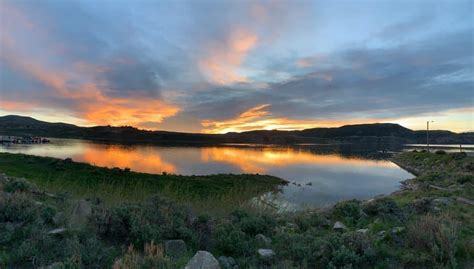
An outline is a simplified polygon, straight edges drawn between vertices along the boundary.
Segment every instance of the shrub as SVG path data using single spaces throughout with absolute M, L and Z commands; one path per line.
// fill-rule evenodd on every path
M 35 205 L 34 200 L 25 193 L 20 193 L 16 192 L 9 198 L 4 200 L 0 200 L 0 222 L 14 222 L 12 223 L 21 222 L 27 222 L 27 223 L 35 221 L 38 217 L 39 213 L 39 209 L 37 205 Z
M 376 216 L 388 219 L 396 219 L 400 220 L 404 219 L 403 211 L 401 209 L 397 204 L 392 198 L 384 197 L 386 198 L 377 199 L 373 201 L 367 203 L 363 205 L 363 211 L 370 216 Z
M 341 219 L 346 223 L 355 224 L 359 219 L 361 214 L 360 213 L 361 210 L 360 205 L 360 201 L 356 200 L 348 200 L 350 201 L 345 201 L 337 203 L 334 207 L 332 211 L 332 216 L 337 219 Z
M 4 185 L 4 191 L 12 193 L 17 192 L 26 192 L 31 190 L 34 188 L 33 184 L 32 184 L 26 180 L 21 178 L 17 178 L 19 179 L 11 179 L 7 181 L 6 182 Z
M 442 150 L 437 150 L 436 152 L 435 150 L 435 154 L 440 155 L 446 155 L 446 151 Z
M 421 217 L 409 225 L 407 235 L 409 246 L 418 251 L 422 251 L 429 254 L 438 265 L 449 266 L 453 268 L 457 268 L 457 264 L 455 256 L 456 250 L 456 244 L 458 237 L 458 231 L 459 223 L 450 216 L 448 215 L 436 216 L 428 214 Z
M 255 243 L 252 237 L 247 235 L 241 230 L 237 227 L 231 224 L 223 224 L 215 230 L 214 239 L 216 251 L 223 255 L 236 257 L 247 256 L 254 254 L 255 250 Z
M 133 245 L 130 245 L 126 254 L 121 258 L 116 260 L 113 266 L 113 269 L 119 269 L 142 268 L 160 268 L 165 269 L 170 268 L 174 268 L 172 263 L 169 258 L 165 257 L 164 254 L 163 249 L 161 245 L 156 245 L 153 241 L 150 243 L 146 243 L 144 247 L 144 253 L 142 254 L 134 250 Z

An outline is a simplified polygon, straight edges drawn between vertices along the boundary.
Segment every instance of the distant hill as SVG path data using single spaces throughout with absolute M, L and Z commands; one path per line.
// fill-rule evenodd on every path
M 281 144 L 316 143 L 376 143 L 380 144 L 395 143 L 426 143 L 426 131 L 414 131 L 397 124 L 383 123 L 350 125 L 334 128 L 315 128 L 298 131 L 261 130 L 238 133 L 216 134 L 207 134 L 141 130 L 133 127 L 116 127 L 106 126 L 84 127 L 63 123 L 53 123 L 40 121 L 30 117 L 11 115 L 0 117 L 0 135 L 24 135 L 63 138 L 72 138 L 125 143 L 143 143 L 158 144 L 162 143 L 171 144 L 206 144 L 243 143 Z M 453 132 L 435 130 L 430 132 L 430 142 L 434 144 L 474 144 L 474 133 L 464 133 L 458 134 Z

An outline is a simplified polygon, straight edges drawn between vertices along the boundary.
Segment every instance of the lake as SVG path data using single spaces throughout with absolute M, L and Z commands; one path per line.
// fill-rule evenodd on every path
M 280 193 L 267 194 L 263 198 L 290 208 L 318 207 L 333 204 L 338 201 L 351 198 L 366 199 L 381 194 L 387 194 L 397 190 L 400 185 L 400 181 L 414 177 L 390 161 L 371 158 L 350 148 L 342 150 L 325 145 L 308 145 L 295 147 L 244 145 L 206 146 L 201 147 L 177 146 L 129 145 L 105 144 L 81 140 L 62 139 L 52 139 L 50 144 L 13 144 L 0 146 L 0 152 L 18 153 L 59 158 L 71 158 L 76 161 L 83 162 L 104 167 L 112 167 L 129 168 L 135 171 L 158 174 L 163 172 L 186 175 L 199 175 L 223 173 L 256 173 L 273 175 L 287 180 L 291 183 L 283 187 Z

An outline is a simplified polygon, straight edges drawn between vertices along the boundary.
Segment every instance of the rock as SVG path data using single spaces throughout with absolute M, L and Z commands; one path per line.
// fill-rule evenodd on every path
M 47 232 L 47 234 L 53 235 L 62 234 L 68 230 L 64 228 L 58 228 Z
M 226 269 L 232 269 L 237 268 L 236 262 L 234 258 L 231 257 L 221 256 L 218 259 L 218 260 L 221 266 L 221 268 Z
M 271 245 L 272 241 L 271 239 L 267 237 L 262 234 L 257 234 L 255 237 L 255 238 L 259 244 L 266 246 L 267 246 Z
M 164 246 L 165 254 L 170 257 L 173 258 L 179 258 L 183 256 L 187 253 L 187 247 L 184 241 L 182 240 L 168 240 L 164 242 Z
M 366 228 L 362 229 L 358 229 L 357 232 L 357 233 L 366 234 L 368 231 L 368 229 Z
M 426 197 L 422 197 L 424 198 L 421 198 L 413 200 L 411 204 L 418 214 L 419 213 L 425 213 L 429 211 L 431 207 L 431 199 Z
M 188 262 L 185 267 L 185 269 L 219 269 L 221 268 L 217 259 L 210 253 L 206 251 L 197 251 L 197 252 Z
M 92 208 L 90 204 L 87 201 L 83 200 L 79 200 L 76 204 L 73 210 L 71 218 L 71 223 L 72 225 L 77 227 L 78 226 L 84 225 L 87 221 L 88 216 L 92 214 Z
M 392 234 L 398 234 L 402 233 L 405 229 L 404 227 L 395 227 L 391 230 Z
M 456 201 L 466 204 L 473 206 L 474 205 L 474 201 L 461 197 L 457 197 L 456 200 Z
M 58 214 L 57 212 L 53 218 L 52 217 L 53 222 L 55 225 L 59 225 L 65 223 L 66 218 L 63 212 L 58 212 Z
M 257 251 L 259 258 L 267 262 L 269 262 L 273 260 L 275 256 L 275 252 L 271 249 L 258 249 Z
M 337 221 L 333 226 L 333 229 L 336 231 L 342 231 L 347 229 L 347 227 L 341 222 Z
M 439 197 L 441 198 L 437 198 L 433 200 L 432 199 L 432 203 L 436 205 L 449 205 L 451 202 L 449 198 L 443 197 Z
M 312 186 L 312 182 L 309 182 L 305 184 L 308 186 Z
M 379 232 L 378 235 L 382 238 L 384 238 L 386 235 L 387 234 L 386 231 L 383 230 Z
M 434 189 L 445 191 L 451 191 L 451 190 L 447 188 L 441 187 L 434 185 L 431 184 L 428 186 Z

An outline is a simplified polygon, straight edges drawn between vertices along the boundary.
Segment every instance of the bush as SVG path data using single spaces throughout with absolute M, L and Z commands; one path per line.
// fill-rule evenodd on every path
M 126 204 L 114 207 L 102 213 L 97 214 L 94 219 L 96 226 L 100 227 L 99 231 L 100 235 L 115 242 L 124 242 L 128 244 L 143 245 L 150 240 L 156 242 L 160 242 L 166 239 L 182 239 L 189 242 L 194 240 L 192 232 L 186 223 L 187 217 L 185 208 L 169 201 L 156 196 L 143 203 L 137 204 Z
M 370 216 L 377 216 L 382 218 L 403 220 L 405 216 L 404 217 L 403 212 L 397 204 L 392 198 L 384 197 L 386 198 L 377 199 L 373 201 L 367 203 L 363 205 L 363 211 Z
M 360 201 L 356 200 L 348 200 L 350 201 L 345 201 L 337 203 L 334 207 L 332 211 L 332 217 L 339 220 L 343 220 L 344 223 L 355 224 L 359 220 L 361 215 L 360 213 L 361 209 L 360 205 Z
M 453 268 L 457 268 L 457 262 L 455 257 L 456 251 L 456 243 L 458 239 L 458 231 L 459 223 L 450 216 L 448 215 L 436 216 L 428 214 L 421 217 L 409 225 L 407 235 L 409 246 L 415 250 L 427 253 L 431 256 L 431 260 L 436 263 L 432 265 L 442 265 L 443 267 L 448 266 Z
M 27 180 L 19 178 L 19 179 L 8 179 L 4 185 L 4 191 L 12 193 L 17 192 L 24 192 L 31 191 L 34 187 L 34 185 L 27 181 Z
M 214 236 L 215 248 L 217 252 L 223 255 L 237 257 L 246 256 L 254 255 L 256 243 L 254 242 L 253 238 L 247 235 L 241 230 L 237 227 L 231 224 L 221 224 L 216 230 Z
M 0 200 L 0 222 L 14 222 L 12 223 L 24 222 L 29 223 L 34 221 L 38 218 L 40 210 L 31 197 L 24 193 L 20 193 L 16 192 L 9 198 L 4 200 Z
M 435 154 L 440 155 L 446 155 L 446 151 L 442 150 L 437 150 L 436 152 L 435 150 Z
M 121 258 L 116 260 L 113 266 L 113 269 L 119 269 L 142 268 L 160 268 L 165 269 L 170 268 L 174 268 L 172 263 L 169 258 L 164 256 L 164 252 L 161 245 L 157 245 L 153 242 L 145 244 L 144 249 L 144 253 L 142 254 L 134 250 L 133 245 L 130 245 L 126 254 Z

